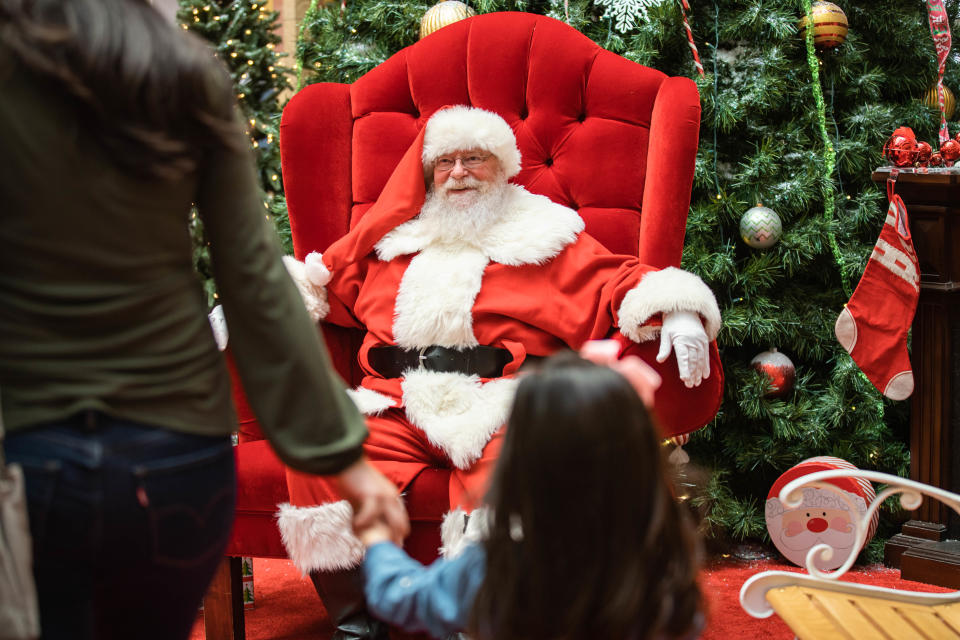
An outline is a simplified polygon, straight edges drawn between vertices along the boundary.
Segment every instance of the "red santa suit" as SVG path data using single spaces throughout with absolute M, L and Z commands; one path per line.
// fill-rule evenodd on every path
M 451 467 L 450 504 L 453 513 L 472 509 L 481 497 L 500 446 L 499 431 L 507 419 L 516 384 L 515 373 L 529 356 L 544 356 L 619 332 L 634 342 L 647 342 L 658 336 L 661 313 L 683 310 L 699 313 L 709 339 L 714 339 L 720 327 L 720 315 L 710 289 L 695 275 L 675 268 L 657 270 L 638 262 L 635 257 L 612 254 L 584 231 L 584 223 L 576 212 L 515 185 L 506 185 L 501 216 L 478 237 L 452 242 L 422 217 L 414 217 L 392 228 L 375 243 L 374 250 L 331 270 L 321 254 L 311 254 L 303 264 L 289 259 L 288 266 L 314 317 L 327 322 L 367 330 L 358 357 L 366 375 L 352 396 L 368 419 L 370 436 L 364 447 L 369 460 L 402 490 L 426 467 Z M 290 504 L 281 506 L 278 522 L 291 558 L 302 571 L 344 569 L 359 563 L 364 549 L 350 530 L 351 510 L 324 479 L 289 471 Z M 500 376 L 487 378 L 455 372 L 406 369 L 401 377 L 384 377 L 371 362 L 369 350 L 385 346 L 416 350 L 435 345 L 457 349 L 485 346 L 504 349 L 510 354 Z M 459 140 L 454 149 L 478 146 Z

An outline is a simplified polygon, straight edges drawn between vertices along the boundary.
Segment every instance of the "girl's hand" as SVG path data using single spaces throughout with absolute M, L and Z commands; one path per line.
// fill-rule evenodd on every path
M 391 531 L 390 527 L 382 520 L 378 519 L 368 525 L 354 530 L 357 536 L 366 548 L 378 543 L 392 540 Z

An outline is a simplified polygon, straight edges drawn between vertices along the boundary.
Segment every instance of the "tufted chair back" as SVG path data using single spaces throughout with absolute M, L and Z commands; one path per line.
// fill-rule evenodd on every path
M 322 251 L 348 230 L 375 201 L 400 158 L 433 113 L 445 105 L 466 104 L 497 112 L 513 127 L 522 156 L 522 170 L 512 181 L 579 211 L 588 232 L 615 253 L 635 255 L 654 267 L 679 266 L 691 191 L 700 120 L 699 96 L 695 84 L 687 78 L 673 77 L 629 61 L 602 48 L 566 24 L 545 16 L 507 12 L 482 15 L 449 25 L 401 51 L 350 85 L 326 83 L 312 85 L 299 92 L 285 108 L 281 125 L 281 153 L 295 252 L 299 259 L 311 251 Z M 329 328 L 326 335 L 337 367 L 350 382 L 360 381 L 355 357 L 358 338 L 341 329 Z

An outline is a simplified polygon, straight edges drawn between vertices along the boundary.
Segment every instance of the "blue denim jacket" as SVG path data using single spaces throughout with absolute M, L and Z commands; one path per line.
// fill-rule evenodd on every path
M 392 543 L 384 542 L 372 546 L 367 550 L 363 568 L 366 579 L 365 592 L 369 611 L 390 624 L 412 632 L 426 631 L 436 638 L 445 638 L 450 634 L 464 629 L 478 590 L 485 576 L 485 550 L 481 544 L 468 545 L 460 555 L 451 560 L 439 559 L 425 567 Z

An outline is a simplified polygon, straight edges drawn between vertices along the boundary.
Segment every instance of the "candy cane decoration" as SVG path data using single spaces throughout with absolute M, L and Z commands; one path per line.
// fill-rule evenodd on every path
M 950 51 L 952 42 L 948 16 L 944 4 L 944 0 L 926 0 L 928 12 L 930 30 L 934 42 L 938 60 L 938 81 L 937 86 L 938 102 L 941 113 L 941 125 L 939 133 L 939 140 L 941 145 L 950 138 L 945 112 L 945 96 L 943 84 L 943 78 L 946 61 Z
M 682 8 L 682 14 L 684 27 L 687 35 L 688 43 L 692 53 L 696 69 L 701 77 L 705 75 L 703 66 L 701 62 L 687 14 L 690 10 L 690 6 L 688 0 L 680 0 Z

